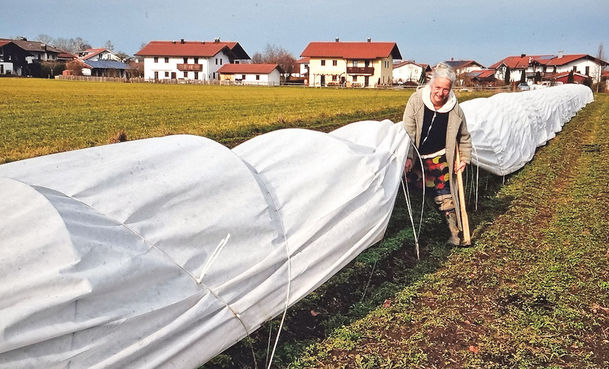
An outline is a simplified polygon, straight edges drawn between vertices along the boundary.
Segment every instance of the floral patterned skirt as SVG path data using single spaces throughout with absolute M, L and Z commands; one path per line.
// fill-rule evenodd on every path
M 445 195 L 450 195 L 450 176 L 448 164 L 445 154 L 443 154 L 432 158 L 422 159 L 425 176 L 425 185 L 427 189 L 431 189 L 430 194 L 433 197 Z M 412 170 L 408 173 L 407 177 L 409 184 L 413 184 L 418 188 L 422 188 L 422 183 L 423 177 L 419 162 L 416 162 Z

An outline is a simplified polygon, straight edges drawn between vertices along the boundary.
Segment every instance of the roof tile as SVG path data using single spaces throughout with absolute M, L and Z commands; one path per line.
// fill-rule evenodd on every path
M 395 59 L 400 59 L 402 58 L 396 43 L 394 42 L 310 42 L 301 54 L 302 57 L 333 57 L 345 59 L 371 59 L 384 58 L 391 55 Z

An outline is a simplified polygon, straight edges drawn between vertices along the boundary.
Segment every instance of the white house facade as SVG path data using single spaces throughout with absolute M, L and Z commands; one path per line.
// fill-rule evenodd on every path
M 540 77 L 544 80 L 551 80 L 554 76 L 572 71 L 590 77 L 595 83 L 600 81 L 602 68 L 608 65 L 607 62 L 586 54 L 556 55 L 539 55 L 529 56 L 524 53 L 519 56 L 510 56 L 490 66 L 489 69 L 495 69 L 495 75 L 497 79 L 504 80 L 508 69 L 510 74 L 510 82 L 514 82 L 521 81 L 523 72 L 525 81 L 530 84 L 534 83 L 535 79 Z
M 272 86 L 279 86 L 281 79 L 281 72 L 279 66 L 276 64 L 225 64 L 218 70 L 221 82 L 231 84 L 255 85 Z
M 249 60 L 249 57 L 237 42 L 223 42 L 216 40 L 211 42 L 205 41 L 152 41 L 134 55 L 144 58 L 144 79 L 149 80 L 174 80 L 209 81 L 218 81 L 220 77 L 218 70 L 224 65 L 235 62 L 242 63 Z
M 103 48 L 97 48 L 95 49 L 88 49 L 79 53 L 78 57 L 82 60 L 100 61 L 107 60 L 122 61 L 120 57 L 116 55 L 111 51 L 107 49 Z
M 394 59 L 402 59 L 396 42 L 340 42 L 337 38 L 336 42 L 310 42 L 300 56 L 310 58 L 309 65 L 308 85 L 318 87 L 331 86 L 364 87 L 372 88 L 391 85 L 393 81 L 392 72 Z
M 417 85 L 425 81 L 427 72 L 431 70 L 427 64 L 417 64 L 412 61 L 402 61 L 404 62 L 397 63 L 393 65 L 392 77 L 394 84 L 410 84 Z

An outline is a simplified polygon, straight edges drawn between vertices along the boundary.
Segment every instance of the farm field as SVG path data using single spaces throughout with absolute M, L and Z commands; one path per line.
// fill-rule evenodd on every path
M 353 89 L 322 89 L 295 87 L 277 87 L 273 88 L 238 86 L 140 84 L 64 81 L 29 79 L 0 78 L 0 163 L 52 153 L 107 144 L 123 131 L 128 140 L 175 134 L 193 134 L 211 138 L 230 147 L 258 134 L 285 127 L 300 127 L 321 130 L 331 130 L 347 123 L 366 119 L 399 121 L 412 90 L 396 89 L 387 90 Z M 481 95 L 467 92 L 460 98 L 465 99 Z
M 350 323 L 332 330 L 327 338 L 308 347 L 308 353 L 294 358 L 286 367 L 299 368 L 609 368 L 609 196 L 607 163 L 609 159 L 609 95 L 597 94 L 594 102 L 579 112 L 550 143 L 539 149 L 532 163 L 508 178 L 504 187 L 495 177 L 482 178 L 478 211 L 470 208 L 474 232 L 474 247 L 449 250 L 433 234 L 443 226 L 431 217 L 427 218 L 422 237 L 426 238 L 425 255 L 420 262 L 412 262 L 412 239 L 391 256 L 402 260 L 385 262 L 383 273 L 385 281 L 368 294 L 382 294 L 377 306 Z M 392 293 L 387 293 L 387 284 L 402 284 Z M 409 263 L 409 268 L 390 267 Z
M 236 86 L 136 84 L 87 82 L 2 78 L 0 82 L 0 130 L 1 134 L 0 163 L 56 152 L 107 144 L 120 132 L 124 132 L 128 140 L 173 134 L 191 134 L 205 136 L 230 145 L 264 132 L 279 128 L 300 126 L 321 129 L 325 126 L 335 126 L 362 119 L 399 118 L 411 90 L 358 90 L 316 89 L 292 87 L 269 88 Z
M 533 161 L 518 172 L 505 178 L 484 173 L 480 176 L 478 207 L 474 210 L 471 171 L 467 175 L 467 194 L 474 245 L 469 248 L 450 248 L 444 243 L 448 235 L 441 217 L 430 206 L 426 206 L 420 239 L 421 259 L 417 260 L 404 197 L 399 194 L 385 238 L 359 256 L 334 277 L 289 310 L 272 367 L 286 368 L 605 368 L 609 366 L 609 216 L 606 210 L 609 206 L 609 178 L 606 166 L 609 156 L 609 95 L 595 95 L 595 101 L 577 114 L 553 140 L 539 149 Z M 254 368 L 253 349 L 259 367 L 267 367 L 269 338 L 274 341 L 279 323 L 277 318 L 205 365 L 204 369 L 235 368 Z M 420 209 L 421 202 L 414 195 L 412 209 Z
M 442 219 L 428 206 L 425 211 L 421 241 L 421 260 L 415 259 L 414 243 L 403 195 L 399 196 L 384 240 L 366 251 L 322 286 L 290 309 L 273 364 L 273 368 L 517 368 L 558 367 L 609 368 L 609 199 L 607 163 L 609 159 L 609 95 L 597 94 L 594 102 L 578 113 L 552 141 L 538 151 L 533 161 L 520 171 L 505 178 L 481 173 L 478 209 L 469 209 L 475 244 L 471 248 L 452 249 L 443 244 L 447 236 Z M 205 135 L 230 147 L 258 134 L 285 127 L 299 127 L 327 131 L 357 120 L 401 119 L 404 105 L 412 90 L 359 90 L 135 84 L 82 82 L 0 78 L 0 163 L 56 152 L 106 144 L 123 131 L 128 140 L 179 133 Z M 267 367 L 269 335 L 274 340 L 279 322 L 275 319 L 203 367 L 207 368 L 253 368 L 252 347 L 259 367 Z M 471 169 L 467 174 L 468 202 L 473 202 Z M 469 93 L 458 96 L 461 101 L 490 94 Z M 420 200 L 413 198 L 413 209 L 420 209 Z

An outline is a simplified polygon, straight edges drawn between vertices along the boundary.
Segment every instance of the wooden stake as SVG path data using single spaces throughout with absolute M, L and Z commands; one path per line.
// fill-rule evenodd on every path
M 470 234 L 468 216 L 466 210 L 462 172 L 457 172 L 457 178 L 458 192 L 460 208 L 461 220 L 463 231 L 463 245 L 471 245 L 471 238 Z M 457 145 L 456 150 L 456 163 L 460 163 L 460 158 L 459 149 Z

